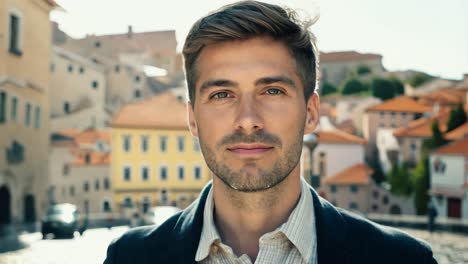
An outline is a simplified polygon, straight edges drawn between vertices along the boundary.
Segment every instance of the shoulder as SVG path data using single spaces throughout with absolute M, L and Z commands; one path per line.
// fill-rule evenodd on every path
M 431 248 L 427 242 L 416 238 L 408 234 L 394 228 L 380 225 L 355 214 L 346 211 L 342 209 L 337 209 L 347 224 L 347 244 L 349 254 L 351 258 L 356 257 L 356 258 L 365 257 L 365 259 L 378 259 L 384 263 L 395 263 L 396 260 L 399 263 L 436 263 L 433 258 Z
M 168 220 L 163 224 L 158 227 L 152 226 L 147 226 L 130 229 L 121 236 L 112 241 L 108 247 L 105 264 L 128 263 L 147 263 L 159 260 L 163 261 L 169 249 L 169 246 L 176 235 L 174 232 L 174 227 L 179 219 L 181 213 L 179 213 Z

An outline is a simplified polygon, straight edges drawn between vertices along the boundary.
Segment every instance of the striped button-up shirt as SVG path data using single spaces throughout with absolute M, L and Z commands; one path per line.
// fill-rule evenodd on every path
M 255 263 L 306 263 L 317 264 L 317 245 L 315 225 L 315 219 L 312 196 L 307 187 L 307 183 L 301 179 L 301 195 L 298 203 L 290 215 L 287 221 L 275 230 L 260 237 L 259 242 L 259 251 Z M 214 207 L 212 190 L 210 190 L 206 202 L 204 212 L 204 219 L 201 236 L 195 259 L 199 263 L 205 264 L 216 263 L 236 263 L 251 264 L 252 260 L 245 254 L 239 257 L 235 255 L 231 247 L 222 243 L 220 236 L 214 223 L 213 212 Z

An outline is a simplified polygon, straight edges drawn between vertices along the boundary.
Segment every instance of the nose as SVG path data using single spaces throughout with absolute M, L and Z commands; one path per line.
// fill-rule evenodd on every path
M 259 111 L 260 107 L 254 98 L 245 96 L 240 99 L 237 108 L 237 115 L 235 121 L 235 127 L 236 131 L 241 132 L 248 135 L 264 128 L 264 124 L 263 119 Z

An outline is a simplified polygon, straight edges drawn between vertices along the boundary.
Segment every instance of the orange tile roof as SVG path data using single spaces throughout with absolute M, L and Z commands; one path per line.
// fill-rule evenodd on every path
M 355 184 L 366 185 L 371 182 L 371 175 L 373 172 L 373 170 L 363 163 L 359 163 L 352 166 L 332 176 L 326 177 L 322 183 L 329 184 L 338 184 L 336 185 L 345 184 Z
M 340 52 L 327 52 L 329 53 L 321 52 L 320 55 L 320 62 L 323 63 L 337 62 L 352 61 L 359 61 L 373 59 L 381 59 L 382 57 L 381 55 L 377 54 L 365 53 L 361 53 L 354 51 L 344 51 Z
M 102 153 L 103 152 L 90 151 L 88 150 L 84 151 L 80 150 L 74 152 L 75 156 L 75 159 L 72 164 L 78 166 L 88 166 L 105 165 L 109 165 L 111 156 L 110 152 Z M 86 163 L 86 155 L 89 155 L 89 163 Z
M 168 92 L 152 97 L 148 99 L 134 103 L 129 104 L 121 108 L 119 112 L 114 115 L 111 127 L 138 128 L 174 129 L 181 129 L 188 130 L 187 120 L 186 105 L 185 103 L 180 101 L 176 96 L 169 92 Z
M 465 138 L 458 141 L 453 142 L 439 148 L 432 152 L 432 153 L 436 154 L 447 155 L 461 155 L 468 156 L 468 138 Z
M 329 143 L 350 144 L 366 144 L 367 140 L 340 130 L 329 130 L 323 131 L 324 130 L 320 131 L 314 132 L 316 134 L 319 144 L 322 143 Z
M 80 133 L 81 133 L 81 130 L 73 128 L 69 128 L 71 129 L 64 129 L 57 132 L 55 133 L 68 137 L 73 138 Z
M 356 128 L 352 120 L 351 119 L 347 119 L 336 125 L 336 128 L 342 131 L 350 134 L 354 134 L 356 132 Z
M 436 103 L 438 103 L 441 105 L 455 105 L 459 103 L 464 101 L 466 96 L 466 91 L 465 91 L 461 89 L 456 89 L 444 88 L 446 89 L 442 89 L 436 90 L 428 94 L 427 94 L 420 96 L 418 102 L 419 102 L 426 105 L 432 105 Z
M 327 103 L 321 103 L 319 108 L 319 112 L 321 116 L 324 115 L 329 117 L 336 118 L 336 108 L 331 105 Z
M 432 107 L 427 106 L 419 103 L 415 101 L 415 100 L 408 96 L 400 96 L 395 98 L 387 100 L 379 104 L 370 107 L 365 111 L 371 112 L 369 111 L 390 112 L 402 112 L 419 113 L 432 112 Z
M 446 109 L 442 109 L 436 117 L 426 117 L 420 118 L 409 123 L 407 127 L 395 129 L 394 133 L 393 133 L 395 137 L 420 137 L 427 138 L 432 136 L 432 121 L 437 120 L 439 126 L 439 130 L 444 133 L 447 129 L 447 124 L 449 117 L 449 110 L 447 107 Z
M 466 122 L 460 126 L 449 132 L 445 135 L 445 138 L 451 140 L 456 140 L 468 137 L 468 122 Z
M 97 142 L 97 141 L 101 141 L 105 142 L 110 143 L 111 140 L 111 136 L 110 131 L 91 129 L 87 129 L 74 136 L 76 142 L 79 144 L 93 144 Z

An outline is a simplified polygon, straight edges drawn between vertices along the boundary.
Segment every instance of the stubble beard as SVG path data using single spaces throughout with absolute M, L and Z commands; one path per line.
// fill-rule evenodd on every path
M 247 160 L 241 169 L 237 171 L 228 166 L 222 159 L 216 157 L 215 152 L 206 145 L 200 136 L 200 143 L 201 149 L 208 167 L 223 183 L 235 192 L 252 193 L 265 191 L 273 188 L 277 186 L 287 178 L 296 167 L 300 159 L 303 141 L 303 127 L 300 131 L 296 141 L 285 150 L 276 160 L 270 168 L 260 168 L 256 160 Z M 221 141 L 232 143 L 240 143 L 244 142 L 251 143 L 257 142 L 273 144 L 277 147 L 282 145 L 277 136 L 260 132 L 259 134 L 251 136 L 239 135 L 229 135 Z M 220 143 L 216 145 L 222 150 L 224 144 Z

